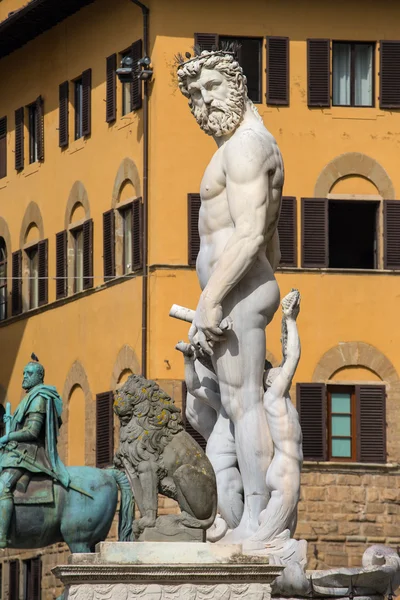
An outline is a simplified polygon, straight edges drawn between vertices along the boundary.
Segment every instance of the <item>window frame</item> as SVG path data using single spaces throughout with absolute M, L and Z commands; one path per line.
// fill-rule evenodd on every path
M 36 101 L 27 106 L 28 116 L 28 145 L 29 165 L 39 161 L 39 151 L 38 144 L 39 142 L 37 134 L 38 130 L 38 120 L 39 118 Z
M 326 389 L 327 397 L 327 460 L 330 462 L 357 462 L 357 439 L 358 429 L 357 418 L 356 389 L 355 385 L 329 384 Z M 332 392 L 341 393 L 350 393 L 350 401 L 351 433 L 351 457 L 337 457 L 332 455 L 332 439 L 348 439 L 349 436 L 332 436 L 332 415 L 338 415 L 345 414 L 346 416 L 350 413 L 332 413 Z
M 83 223 L 69 229 L 72 238 L 73 258 L 73 270 L 72 268 L 73 278 L 72 293 L 75 294 L 81 293 L 84 289 L 83 285 L 84 279 L 83 273 L 84 255 L 83 227 Z M 80 289 L 77 289 L 78 277 L 78 267 L 77 260 L 78 252 L 77 254 L 78 238 L 79 233 L 81 235 L 82 243 L 82 272 L 80 280 L 81 282 Z
M 376 104 L 375 94 L 376 88 L 376 75 L 375 71 L 376 65 L 376 49 L 377 45 L 375 41 L 342 40 L 336 39 L 331 41 L 332 46 L 331 57 L 331 97 L 332 107 L 343 108 L 375 108 Z M 372 66 L 371 64 L 372 77 L 371 104 L 365 105 L 355 104 L 355 45 L 361 45 L 372 46 Z M 333 71 L 334 59 L 334 50 L 335 44 L 350 44 L 350 104 L 343 105 L 343 104 L 334 104 L 334 75 Z
M 263 104 L 263 77 L 262 73 L 263 53 L 263 49 L 264 37 L 260 36 L 249 36 L 237 35 L 239 36 L 232 35 L 218 34 L 219 43 L 224 40 L 232 42 L 236 40 L 245 40 L 243 39 L 255 40 L 259 42 L 259 69 L 258 76 L 259 100 L 250 100 L 255 104 Z
M 39 307 L 39 243 L 35 243 L 24 249 L 27 259 L 28 283 L 29 281 L 28 290 L 28 310 L 33 310 Z M 35 257 L 37 261 L 37 275 L 34 279 L 32 276 L 32 264 Z M 33 305 L 33 299 L 36 292 L 32 289 L 35 284 L 36 286 L 36 291 L 37 301 L 35 305 Z
M 72 82 L 74 86 L 73 96 L 74 118 L 74 139 L 75 141 L 84 137 L 83 130 L 83 78 L 82 73 L 79 77 L 75 78 Z M 80 95 L 78 98 L 78 86 L 80 86 Z

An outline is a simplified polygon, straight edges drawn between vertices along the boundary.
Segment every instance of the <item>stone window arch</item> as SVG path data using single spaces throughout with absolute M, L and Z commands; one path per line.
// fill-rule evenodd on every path
M 81 181 L 76 181 L 73 185 L 69 195 L 65 213 L 64 223 L 67 239 L 67 277 L 68 281 L 67 292 L 67 296 L 83 290 L 83 275 L 82 271 L 84 258 L 83 257 L 84 252 L 89 250 L 83 247 L 83 228 L 90 222 L 91 216 L 88 195 L 84 185 Z
M 35 308 L 39 305 L 39 275 L 42 277 L 47 276 L 47 240 L 44 239 L 44 227 L 43 220 L 39 206 L 35 202 L 31 202 L 27 208 L 22 223 L 20 233 L 21 264 L 22 276 L 22 305 L 23 311 Z M 39 253 L 39 246 L 45 245 L 44 254 Z M 46 280 L 45 287 L 47 297 L 47 289 L 48 283 Z M 41 264 L 42 259 L 46 264 Z
M 69 464 L 69 459 L 75 457 L 83 455 L 81 449 L 76 453 L 69 455 L 68 448 L 68 444 L 73 438 L 71 429 L 72 419 L 81 419 L 84 414 L 84 427 L 79 423 L 80 427 L 79 431 L 80 437 L 80 441 L 84 448 L 84 464 L 87 466 L 95 466 L 95 404 L 85 369 L 81 362 L 77 360 L 72 365 L 67 375 L 64 386 L 62 395 L 63 403 L 63 424 L 60 431 L 59 446 L 59 452 L 62 460 Z M 84 411 L 82 411 L 82 402 L 84 402 Z
M 132 262 L 127 257 L 132 255 L 132 235 L 133 203 L 141 197 L 141 190 L 139 174 L 137 167 L 133 160 L 129 158 L 125 158 L 121 163 L 116 176 L 114 183 L 112 195 L 112 209 L 114 213 L 115 235 L 115 272 L 117 276 L 121 276 L 132 269 Z

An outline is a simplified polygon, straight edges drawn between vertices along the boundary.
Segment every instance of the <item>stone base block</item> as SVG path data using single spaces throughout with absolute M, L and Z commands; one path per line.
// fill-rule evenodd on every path
M 163 542 L 159 543 L 149 542 L 121 543 L 99 543 L 94 554 L 75 554 L 71 556 L 69 564 L 56 567 L 53 572 L 65 586 L 64 600 L 236 600 L 271 600 L 271 584 L 282 572 L 283 566 L 270 566 L 266 559 L 245 556 L 238 545 L 216 545 L 204 543 Z

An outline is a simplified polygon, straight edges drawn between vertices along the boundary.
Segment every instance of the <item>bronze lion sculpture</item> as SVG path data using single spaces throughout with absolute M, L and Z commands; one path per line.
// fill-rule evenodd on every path
M 155 382 L 136 375 L 131 375 L 123 386 L 115 393 L 114 410 L 120 421 L 120 443 L 114 460 L 117 467 L 125 471 L 131 484 L 137 506 L 141 515 L 133 524 L 133 530 L 136 538 L 147 528 L 159 527 L 161 521 L 168 524 L 170 531 L 182 525 L 190 528 L 206 530 L 214 523 L 217 507 L 217 496 L 215 475 L 211 464 L 203 451 L 197 443 L 183 428 L 180 409 L 175 406 L 173 401 Z M 181 510 L 180 514 L 157 518 L 158 500 L 158 492 L 177 501 Z

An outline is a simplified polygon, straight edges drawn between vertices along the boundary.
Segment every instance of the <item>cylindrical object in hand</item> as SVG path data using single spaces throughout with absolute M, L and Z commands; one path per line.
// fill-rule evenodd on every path
M 169 312 L 169 316 L 170 316 L 177 319 L 192 323 L 195 315 L 195 311 L 191 309 L 186 308 L 176 304 L 173 304 Z

